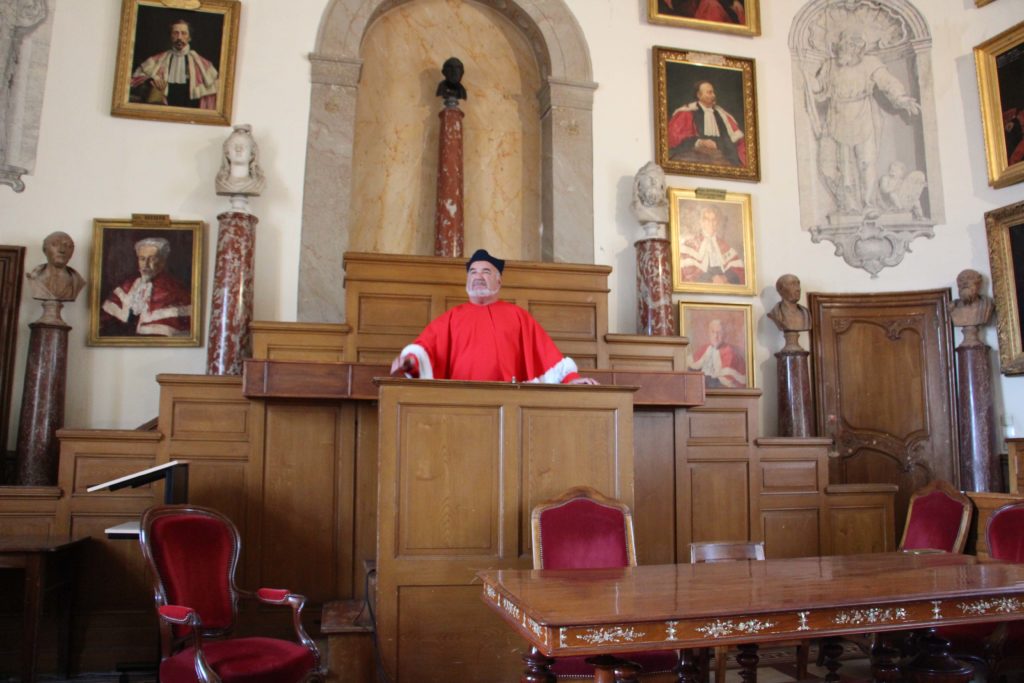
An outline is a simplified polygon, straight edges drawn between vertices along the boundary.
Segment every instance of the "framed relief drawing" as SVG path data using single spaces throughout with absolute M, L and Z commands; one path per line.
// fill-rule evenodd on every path
M 755 293 L 756 279 L 750 195 L 716 190 L 669 188 L 669 214 L 672 251 L 673 291 L 688 292 L 751 295 Z
M 752 306 L 745 304 L 710 304 L 679 302 L 680 335 L 688 337 L 687 358 L 687 369 L 704 373 L 706 388 L 748 388 L 754 386 L 754 364 L 750 354 L 753 348 Z
M 167 215 L 134 214 L 131 220 L 95 219 L 90 284 L 90 330 L 87 344 L 97 346 L 201 346 L 202 300 L 201 296 L 204 234 L 205 223 L 198 221 L 171 221 Z
M 997 188 L 1024 181 L 1024 21 L 974 48 L 974 52 L 979 86 L 989 185 Z
M 656 160 L 666 172 L 684 175 L 719 177 L 756 182 L 760 180 L 754 60 L 731 56 L 655 47 L 653 58 L 655 94 Z
M 1006 375 L 1024 374 L 1024 330 L 1022 324 L 1020 303 L 1024 298 L 1024 201 L 985 213 L 985 219 L 994 299 L 996 306 L 1001 372 Z
M 760 36 L 759 7 L 759 0 L 648 0 L 648 18 L 651 23 L 665 24 L 697 29 L 731 33 L 748 36 Z
M 123 0 L 111 114 L 117 116 L 216 125 L 230 125 L 240 8 L 238 0 Z

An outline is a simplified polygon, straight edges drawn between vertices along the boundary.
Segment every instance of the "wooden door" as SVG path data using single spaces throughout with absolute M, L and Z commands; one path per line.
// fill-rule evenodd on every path
M 948 317 L 949 289 L 881 294 L 810 294 L 809 302 L 813 318 L 813 348 L 818 435 L 833 437 L 836 451 L 830 462 L 830 483 L 890 483 L 898 485 L 895 503 L 896 539 L 901 535 L 910 493 L 934 478 L 941 478 L 959 486 L 959 472 L 956 462 L 956 409 L 953 396 L 954 378 L 952 331 Z

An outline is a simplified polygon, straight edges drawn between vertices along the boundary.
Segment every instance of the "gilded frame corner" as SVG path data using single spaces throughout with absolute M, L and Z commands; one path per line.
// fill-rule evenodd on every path
M 735 384 L 727 385 L 722 382 L 736 382 L 737 374 L 723 374 L 721 380 L 709 377 L 705 372 L 705 387 L 711 389 L 746 389 L 755 387 L 755 369 L 752 304 L 702 303 L 680 301 L 679 306 L 680 336 L 688 337 L 687 356 L 687 370 L 696 371 L 703 371 L 701 360 L 709 343 L 710 333 L 706 329 L 714 319 L 718 319 L 724 328 L 723 347 L 736 346 L 732 342 L 741 338 L 746 347 L 742 351 L 745 370 L 744 385 Z M 724 369 L 728 369 L 729 363 L 723 359 L 722 365 Z M 742 328 L 740 334 L 735 333 L 737 326 Z
M 756 291 L 756 258 L 753 234 L 752 199 L 750 194 L 700 189 L 673 188 L 669 188 L 669 224 L 672 255 L 673 291 L 738 295 L 753 295 Z M 706 238 L 703 233 L 705 214 L 715 218 L 715 238 L 725 243 L 729 248 L 717 250 L 726 260 L 723 266 L 733 262 L 733 267 L 719 268 L 713 273 L 707 266 L 703 245 Z
M 979 93 L 989 185 L 996 188 L 1000 188 L 1024 181 L 1024 137 L 1016 141 L 1014 149 L 1008 149 L 1010 126 L 1014 126 L 1018 139 L 1024 131 L 1024 78 L 1013 77 L 1014 73 L 1019 74 L 1024 73 L 1024 21 L 974 47 L 974 53 L 979 89 Z M 1003 90 L 1014 85 L 1019 90 L 1012 99 Z M 998 64 L 999 59 L 1009 59 L 1013 67 Z M 1015 103 L 1004 110 L 1004 104 L 1009 101 Z M 1005 78 L 1000 78 L 1001 70 L 1005 70 Z
M 1024 263 L 1015 263 L 1014 252 L 1024 253 L 1024 201 L 986 212 L 985 219 L 993 292 L 997 315 L 997 325 L 1001 373 L 1005 375 L 1024 375 L 1024 345 L 1022 341 L 1022 324 L 1019 295 L 1024 291 Z
M 660 24 L 753 37 L 761 35 L 759 0 L 745 0 L 743 20 L 735 22 L 700 19 L 692 17 L 681 11 L 675 12 L 669 9 L 670 3 L 659 3 L 659 0 L 648 0 L 648 19 L 650 23 Z M 668 5 L 664 8 L 661 4 Z

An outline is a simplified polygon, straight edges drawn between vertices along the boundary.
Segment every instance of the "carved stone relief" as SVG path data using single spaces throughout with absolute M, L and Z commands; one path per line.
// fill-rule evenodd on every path
M 3 73 L 0 82 L 0 184 L 7 185 L 20 193 L 25 187 L 22 176 L 34 170 L 48 59 L 54 0 L 0 0 L 0 67 Z
M 866 270 L 874 277 L 884 268 L 899 265 L 914 238 L 934 236 L 933 225 L 944 222 L 944 214 L 930 55 L 931 35 L 919 11 L 906 0 L 811 0 L 796 15 L 789 34 L 792 67 L 801 225 L 815 243 L 827 239 L 849 266 Z

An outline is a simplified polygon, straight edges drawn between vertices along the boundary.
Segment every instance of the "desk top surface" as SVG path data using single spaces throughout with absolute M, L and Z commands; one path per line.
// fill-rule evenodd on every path
M 632 568 L 587 570 L 500 570 L 480 572 L 483 582 L 510 597 L 540 623 L 552 625 L 616 622 L 632 619 L 682 619 L 694 617 L 746 615 L 797 609 L 802 610 L 961 597 L 998 593 L 1019 595 L 1024 604 L 1024 565 L 993 563 L 979 565 L 971 555 L 880 553 L 863 555 L 713 563 L 641 566 Z

